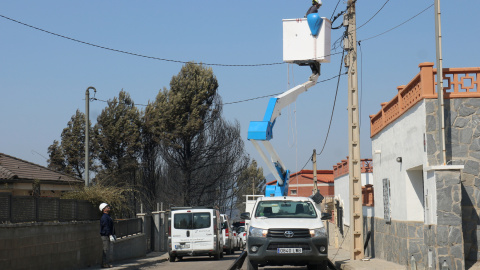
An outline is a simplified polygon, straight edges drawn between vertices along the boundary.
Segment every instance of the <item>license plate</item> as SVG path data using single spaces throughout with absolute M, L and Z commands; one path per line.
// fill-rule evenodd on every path
M 302 253 L 302 248 L 277 248 L 277 253 L 281 254 L 296 253 Z
M 181 249 L 190 248 L 190 244 L 186 244 L 182 245 L 175 245 L 175 249 Z

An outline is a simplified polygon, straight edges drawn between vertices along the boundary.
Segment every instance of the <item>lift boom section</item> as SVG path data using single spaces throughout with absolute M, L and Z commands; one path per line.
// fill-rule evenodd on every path
M 276 119 L 280 115 L 283 108 L 296 101 L 298 96 L 316 84 L 320 74 L 320 62 L 326 63 L 330 61 L 330 42 L 331 22 L 325 18 L 320 18 L 317 13 L 308 15 L 307 19 L 287 19 L 283 20 L 283 46 L 284 50 L 283 54 L 285 62 L 298 64 L 302 66 L 308 65 L 312 70 L 312 74 L 307 82 L 294 87 L 279 95 L 270 99 L 264 116 L 263 121 L 251 121 L 248 130 L 248 140 L 250 140 L 270 170 L 277 180 L 277 184 L 273 186 L 266 185 L 265 196 L 286 196 L 288 193 L 288 182 L 290 173 L 278 155 L 276 151 L 270 142 L 273 137 L 273 129 Z M 261 143 L 267 152 L 262 150 Z

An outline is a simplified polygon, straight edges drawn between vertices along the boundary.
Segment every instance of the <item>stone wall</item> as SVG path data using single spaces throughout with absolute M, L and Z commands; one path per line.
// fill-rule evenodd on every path
M 102 244 L 99 235 L 99 221 L 93 222 L 72 222 L 54 223 L 52 222 L 0 225 L 0 269 L 46 269 L 50 270 L 61 269 L 77 269 L 101 264 Z
M 441 269 L 441 265 L 446 262 L 450 270 L 461 270 L 465 268 L 464 255 L 463 257 L 464 248 L 462 228 L 461 201 L 461 193 L 460 172 L 457 170 L 436 170 L 435 175 L 437 190 L 437 225 L 426 225 L 422 222 L 413 222 L 393 220 L 387 223 L 384 219 L 374 218 L 373 224 L 374 228 L 374 247 L 375 257 L 394 262 L 399 264 L 411 266 L 413 256 L 417 269 L 431 269 L 430 266 L 434 269 Z
M 467 260 L 475 261 L 480 260 L 479 244 L 480 226 L 480 220 L 478 214 L 480 211 L 480 104 L 480 98 L 456 98 L 454 99 L 445 99 L 446 154 L 448 165 L 465 165 L 461 175 L 462 183 L 461 189 L 462 193 L 461 211 L 465 258 Z M 440 156 L 438 141 L 438 133 L 437 100 L 426 100 L 427 126 L 427 145 L 428 163 L 434 165 L 439 164 Z

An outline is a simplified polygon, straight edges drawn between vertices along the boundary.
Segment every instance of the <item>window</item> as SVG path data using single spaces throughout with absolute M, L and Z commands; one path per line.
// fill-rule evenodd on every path
M 308 201 L 260 201 L 257 208 L 255 213 L 255 217 L 280 218 L 316 218 L 317 216 L 316 212 L 312 203 Z
M 297 195 L 297 190 L 291 190 L 291 195 Z
M 195 229 L 208 228 L 211 226 L 211 222 L 210 213 L 177 213 L 179 214 L 174 214 L 174 228 L 177 229 Z

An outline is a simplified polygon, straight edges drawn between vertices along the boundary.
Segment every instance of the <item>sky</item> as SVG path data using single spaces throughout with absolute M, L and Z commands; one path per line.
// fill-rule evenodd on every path
M 242 1 L 198 0 L 168 1 L 163 0 L 127 1 L 123 0 L 85 1 L 46 0 L 42 1 L 0 1 L 0 152 L 44 166 L 47 166 L 48 148 L 55 140 L 60 140 L 61 133 L 77 109 L 85 113 L 85 90 L 91 86 L 95 87 L 97 100 L 90 103 L 90 119 L 93 123 L 107 104 L 99 100 L 114 99 L 122 89 L 128 92 L 140 109 L 154 99 L 160 90 L 168 88 L 172 77 L 178 74 L 184 62 L 192 61 L 205 63 L 211 67 L 219 83 L 219 92 L 224 103 L 223 117 L 231 122 L 238 121 L 248 154 L 259 162 L 267 175 L 269 170 L 247 138 L 248 122 L 262 120 L 269 98 L 254 98 L 281 93 L 308 80 L 311 73 L 309 68 L 283 63 L 282 19 L 294 19 L 303 17 L 311 2 L 307 0 L 246 0 Z M 372 158 L 369 116 L 380 111 L 380 103 L 389 101 L 397 94 L 396 86 L 407 84 L 418 72 L 420 62 L 436 62 L 434 13 L 433 0 L 357 0 L 357 26 L 367 23 L 357 31 L 358 59 L 361 123 L 361 158 Z M 319 83 L 298 97 L 297 101 L 283 110 L 275 125 L 271 142 L 288 169 L 294 172 L 303 168 L 313 169 L 309 159 L 314 148 L 320 153 L 326 138 L 337 88 L 337 78 L 327 80 L 347 71 L 341 64 L 341 48 L 333 52 L 330 63 L 322 64 Z M 442 21 L 442 50 L 444 67 L 480 67 L 480 52 L 477 47 L 480 42 L 478 13 L 480 6 L 479 0 L 458 0 L 454 1 L 441 1 Z M 338 84 L 338 92 L 330 130 L 323 152 L 317 158 L 317 169 L 329 169 L 348 155 L 347 77 L 342 75 Z M 319 12 L 321 17 L 331 18 L 346 8 L 346 1 L 325 0 Z M 331 32 L 332 45 L 345 32 L 342 27 Z M 332 26 L 339 26 L 343 20 L 341 16 Z M 409 20 L 427 8 L 425 12 Z

